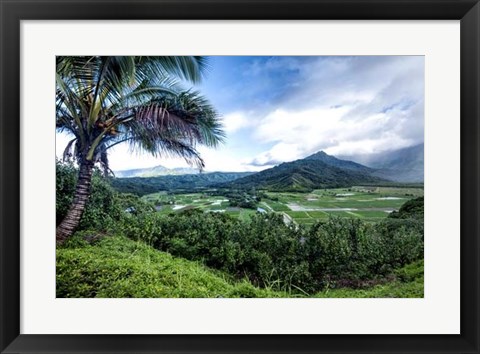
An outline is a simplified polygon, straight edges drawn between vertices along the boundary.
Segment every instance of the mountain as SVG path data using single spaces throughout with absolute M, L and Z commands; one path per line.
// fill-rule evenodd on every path
M 179 175 L 168 175 L 152 177 L 140 177 L 118 178 L 114 178 L 110 181 L 113 187 L 120 192 L 125 193 L 132 193 L 140 196 L 161 191 L 175 191 L 173 190 L 193 192 L 203 189 L 213 187 L 250 175 L 252 172 L 213 172 L 209 173 L 203 173 Z
M 365 155 L 358 155 L 342 156 L 342 158 L 346 158 L 378 170 L 373 174 L 376 176 L 399 182 L 424 182 L 424 144 L 420 144 L 414 146 L 381 153 Z
M 228 186 L 235 188 L 258 188 L 281 191 L 305 191 L 314 189 L 331 188 L 350 187 L 354 185 L 386 182 L 381 178 L 373 175 L 375 170 L 351 161 L 340 160 L 321 151 L 305 158 L 291 162 L 284 163 L 269 169 L 229 182 Z
M 370 173 L 372 172 L 372 169 L 358 163 L 352 161 L 340 159 L 333 156 L 326 154 L 323 150 L 318 152 L 303 159 L 306 160 L 310 160 L 321 161 L 331 166 L 337 167 L 342 169 L 346 169 L 354 171 L 358 171 Z
M 115 176 L 120 178 L 143 177 L 149 177 L 171 175 L 176 175 L 197 174 L 199 173 L 198 169 L 191 168 L 185 167 L 187 168 L 176 168 L 170 169 L 160 165 L 148 168 L 132 169 L 119 171 L 115 171 Z

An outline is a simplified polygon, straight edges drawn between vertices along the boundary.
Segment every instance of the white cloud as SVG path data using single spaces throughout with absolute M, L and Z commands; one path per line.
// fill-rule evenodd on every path
M 221 171 L 230 172 L 253 171 L 258 171 L 263 169 L 266 167 L 254 166 L 246 163 L 240 156 L 236 156 L 231 150 L 219 148 L 220 149 L 213 149 L 205 147 L 198 148 L 200 153 L 205 162 L 205 172 Z
M 324 149 L 327 154 L 338 156 L 345 155 L 368 154 L 398 149 L 411 145 L 413 145 L 411 141 L 395 135 L 389 136 L 388 135 L 377 139 L 366 139 L 354 141 L 348 141 L 341 144 Z
M 373 58 L 351 57 L 339 57 L 321 58 L 309 58 L 306 64 L 301 59 L 277 58 L 266 63 L 263 70 L 277 70 L 284 65 L 290 69 L 299 71 L 298 82 L 289 84 L 300 88 L 279 99 L 275 109 L 260 117 L 254 136 L 259 142 L 270 143 L 272 147 L 249 160 L 252 165 L 266 164 L 303 158 L 322 149 L 332 155 L 370 154 L 405 147 L 423 142 L 424 126 L 424 70 L 422 57 L 377 57 Z
M 232 133 L 252 125 L 252 119 L 248 117 L 246 113 L 240 112 L 236 112 L 225 115 L 222 120 L 224 130 L 227 134 Z
M 254 137 L 261 142 L 283 142 L 289 144 L 301 144 L 310 143 L 314 141 L 324 140 L 332 130 L 336 130 L 338 125 L 341 121 L 342 116 L 348 111 L 348 107 L 332 108 L 322 108 L 292 111 L 283 109 L 279 109 L 269 114 L 260 121 L 254 133 Z
M 168 168 L 183 167 L 187 167 L 189 166 L 184 159 L 165 156 L 156 157 L 149 153 L 136 151 L 132 151 L 127 144 L 121 144 L 109 150 L 109 162 L 110 168 L 114 171 L 118 171 L 137 168 L 146 168 L 160 165 Z
M 393 108 L 387 112 L 373 113 L 364 112 L 352 116 L 351 112 L 356 108 L 343 106 L 339 108 L 326 108 L 310 109 L 303 111 L 294 111 L 278 110 L 266 116 L 259 124 L 254 135 L 259 142 L 269 142 L 274 144 L 272 148 L 257 155 L 248 162 L 253 165 L 270 165 L 302 158 L 321 150 L 334 155 L 368 154 L 405 147 L 423 141 L 423 117 L 417 115 L 416 119 L 422 122 L 415 127 L 422 133 L 410 129 L 412 110 L 404 111 L 399 108 Z M 409 134 L 410 130 L 414 134 Z
M 269 151 L 262 153 L 258 155 L 252 160 L 244 160 L 245 165 L 260 166 L 272 166 L 281 163 L 281 162 L 292 161 L 299 158 L 301 156 L 301 152 L 297 144 L 285 143 L 281 142 L 273 146 Z

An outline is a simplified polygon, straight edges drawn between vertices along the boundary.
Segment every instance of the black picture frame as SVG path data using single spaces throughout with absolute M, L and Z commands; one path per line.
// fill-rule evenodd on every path
M 476 0 L 243 0 L 125 0 L 121 1 L 37 0 L 0 0 L 1 23 L 0 162 L 0 229 L 1 262 L 0 267 L 0 349 L 2 353 L 232 353 L 470 353 L 479 353 L 479 215 L 478 211 L 479 189 L 479 162 L 480 48 L 480 6 Z M 423 20 L 461 20 L 461 335 L 24 335 L 20 333 L 20 162 L 21 155 L 20 126 L 20 21 L 25 20 L 86 20 L 208 19 L 212 20 L 265 19 L 271 20 L 316 19 L 338 20 L 343 19 L 382 20 L 418 19 Z

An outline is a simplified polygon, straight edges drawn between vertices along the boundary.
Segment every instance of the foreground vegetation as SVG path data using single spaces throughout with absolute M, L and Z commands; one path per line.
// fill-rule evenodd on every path
M 235 282 L 232 277 L 220 272 L 211 270 L 199 263 L 176 258 L 167 253 L 158 251 L 142 242 L 136 242 L 121 236 L 105 237 L 92 244 L 88 243 L 82 238 L 92 233 L 78 233 L 65 247 L 57 249 L 57 297 L 63 297 L 86 298 L 91 297 L 114 298 L 173 298 L 222 297 L 284 297 L 288 294 L 256 288 L 247 280 Z
M 314 297 L 325 298 L 424 298 L 424 262 L 421 260 L 398 269 L 392 274 L 388 282 L 383 283 L 359 289 L 342 288 L 336 289 L 327 289 L 314 295 Z
M 81 232 L 65 246 L 57 249 L 57 297 L 178 297 L 202 297 L 221 296 L 226 297 L 325 296 L 329 297 L 382 296 L 423 296 L 423 264 L 417 263 L 423 260 L 423 221 L 419 216 L 423 211 L 423 197 L 407 202 L 397 213 L 375 224 L 354 218 L 327 217 L 309 225 L 300 225 L 285 222 L 282 214 L 272 212 L 260 213 L 253 211 L 251 215 L 241 219 L 222 213 L 206 213 L 201 210 L 192 209 L 176 213 L 158 213 L 152 204 L 130 195 L 116 193 L 99 174 L 93 177 L 93 189 L 89 203 L 80 223 Z M 57 165 L 57 220 L 61 219 L 74 189 L 74 167 Z M 410 265 L 419 272 L 415 277 L 402 277 L 398 271 Z
M 176 258 L 165 252 L 160 252 L 141 242 L 136 242 L 121 236 L 104 237 L 90 244 L 83 239 L 92 235 L 88 232 L 78 233 L 64 247 L 57 249 L 57 297 L 80 298 L 96 297 L 109 298 L 208 298 L 246 297 L 250 298 L 267 297 L 302 297 L 306 295 L 296 292 L 283 292 L 255 287 L 247 279 L 237 280 L 222 272 L 212 270 L 199 263 Z M 393 274 L 390 282 L 359 289 L 327 289 L 312 296 L 330 298 L 337 297 L 347 298 L 372 297 L 423 297 L 423 260 L 400 269 Z

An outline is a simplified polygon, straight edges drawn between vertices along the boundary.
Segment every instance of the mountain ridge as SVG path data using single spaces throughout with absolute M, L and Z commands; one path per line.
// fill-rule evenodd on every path
M 315 160 L 322 161 L 328 164 L 336 167 L 359 171 L 367 171 L 372 170 L 368 167 L 350 160 L 340 159 L 332 155 L 329 155 L 322 150 L 315 153 L 304 158 L 303 160 Z
M 118 191 L 124 193 L 130 193 L 142 195 L 163 191 L 181 190 L 190 191 L 201 190 L 223 184 L 242 177 L 248 176 L 252 172 L 206 172 L 204 173 L 177 175 L 170 175 L 147 177 L 112 178 L 111 182 L 112 186 Z
M 373 174 L 375 170 L 354 162 L 345 160 L 341 160 L 322 151 L 320 151 L 305 158 L 283 163 L 276 166 L 230 182 L 226 185 L 236 188 L 258 188 L 270 190 L 301 191 L 305 191 L 315 189 L 348 187 L 355 185 L 366 183 L 375 183 L 386 182 L 386 180 Z
M 389 179 L 393 181 L 406 183 L 415 182 L 424 182 L 424 143 L 408 147 L 374 154 L 343 155 L 341 158 L 349 159 L 356 162 L 367 166 L 376 169 L 375 175 L 380 177 Z
M 199 170 L 194 168 L 186 167 L 168 168 L 161 165 L 151 167 L 114 171 L 116 177 L 121 178 L 144 177 L 152 177 L 161 176 L 176 175 L 199 174 Z

